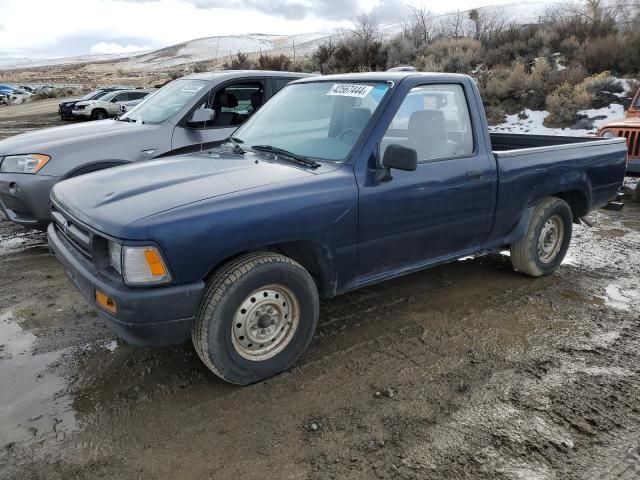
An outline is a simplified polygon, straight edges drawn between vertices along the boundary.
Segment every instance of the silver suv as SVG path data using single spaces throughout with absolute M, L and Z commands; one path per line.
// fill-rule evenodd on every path
M 96 120 L 102 120 L 110 117 L 114 117 L 121 114 L 121 105 L 134 100 L 141 100 L 148 96 L 152 91 L 150 90 L 119 90 L 108 93 L 96 99 L 82 101 L 76 102 L 72 112 L 72 117 Z
M 56 127 L 16 136 L 0 141 L 0 208 L 9 219 L 18 224 L 29 226 L 45 226 L 50 220 L 50 190 L 55 183 L 79 175 L 123 164 L 212 148 L 222 143 L 265 102 L 289 82 L 310 75 L 299 73 L 260 71 L 222 71 L 194 74 L 171 82 L 147 97 L 139 104 L 116 120 L 106 120 Z

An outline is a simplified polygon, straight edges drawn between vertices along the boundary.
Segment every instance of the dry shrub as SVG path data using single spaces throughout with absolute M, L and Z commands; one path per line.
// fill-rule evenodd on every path
M 425 65 L 440 65 L 441 71 L 452 73 L 470 73 L 480 62 L 480 53 L 482 46 L 479 41 L 467 38 L 449 38 L 436 41 L 424 48 L 423 53 L 419 60 Z
M 593 97 L 582 84 L 574 87 L 567 83 L 564 83 L 546 97 L 546 107 L 550 114 L 544 119 L 544 125 L 548 127 L 566 127 L 571 125 L 577 120 L 577 111 L 590 107 L 593 100 Z
M 630 80 L 628 81 L 629 89 L 627 93 L 627 96 L 633 98 L 636 94 L 640 88 L 640 81 L 636 80 Z
M 60 98 L 72 95 L 77 92 L 71 89 L 56 88 L 40 91 L 32 95 L 31 99 L 34 100 L 47 99 Z
M 592 76 L 584 80 L 584 85 L 587 91 L 593 95 L 597 95 L 603 92 L 614 93 L 622 93 L 624 90 L 622 83 L 614 77 L 607 70 L 598 74 Z

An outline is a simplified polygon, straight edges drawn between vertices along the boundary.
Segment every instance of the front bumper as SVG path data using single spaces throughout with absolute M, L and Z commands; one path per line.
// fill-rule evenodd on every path
M 69 106 L 65 106 L 59 105 L 59 110 L 58 110 L 61 117 L 64 117 L 68 118 L 72 116 L 73 110 L 73 106 L 67 107 Z
M 57 232 L 52 223 L 48 228 L 48 239 L 50 248 L 65 269 L 71 280 L 87 301 L 98 313 L 115 333 L 129 344 L 143 346 L 161 346 L 181 343 L 189 338 L 204 288 L 204 282 L 190 284 L 151 288 L 130 288 L 122 284 L 117 284 L 101 275 L 90 262 L 79 253 Z M 117 307 L 117 312 L 114 316 L 97 305 L 95 298 L 96 289 L 114 299 Z
M 640 176 L 640 158 L 630 158 L 628 161 L 627 165 L 626 174 L 628 176 Z
M 91 115 L 91 110 L 89 109 L 84 109 L 82 110 L 73 110 L 72 112 L 72 116 L 77 117 L 90 117 Z
M 23 226 L 46 226 L 50 221 L 50 192 L 54 184 L 60 181 L 59 177 L 34 174 L 0 173 L 0 208 L 8 219 Z

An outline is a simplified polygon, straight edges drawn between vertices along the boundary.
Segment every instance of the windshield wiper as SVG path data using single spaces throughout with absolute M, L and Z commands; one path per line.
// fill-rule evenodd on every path
M 300 155 L 294 153 L 281 148 L 268 145 L 254 145 L 250 148 L 257 151 L 273 153 L 277 155 L 282 155 L 290 158 L 297 162 L 313 168 L 317 168 L 321 166 L 321 164 L 314 160 L 308 157 Z
M 135 124 L 135 121 L 128 117 L 124 118 L 120 117 L 117 118 L 118 121 L 127 122 L 134 122 Z

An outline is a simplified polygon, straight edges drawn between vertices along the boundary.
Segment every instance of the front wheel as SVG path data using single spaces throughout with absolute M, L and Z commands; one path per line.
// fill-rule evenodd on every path
M 317 289 L 311 276 L 301 265 L 286 256 L 269 252 L 261 252 L 243 256 L 228 263 L 219 269 L 208 282 L 192 332 L 192 341 L 201 360 L 219 377 L 231 383 L 244 385 L 256 382 L 277 374 L 291 367 L 301 356 L 310 342 L 316 327 L 319 313 L 319 301 Z
M 91 119 L 94 120 L 102 120 L 107 118 L 107 112 L 101 109 L 97 109 L 91 112 Z
M 556 197 L 547 197 L 539 201 L 534 210 L 527 232 L 520 240 L 511 245 L 510 250 L 512 265 L 518 271 L 534 277 L 552 274 L 560 266 L 566 254 L 571 240 L 573 221 L 571 209 L 565 201 Z

